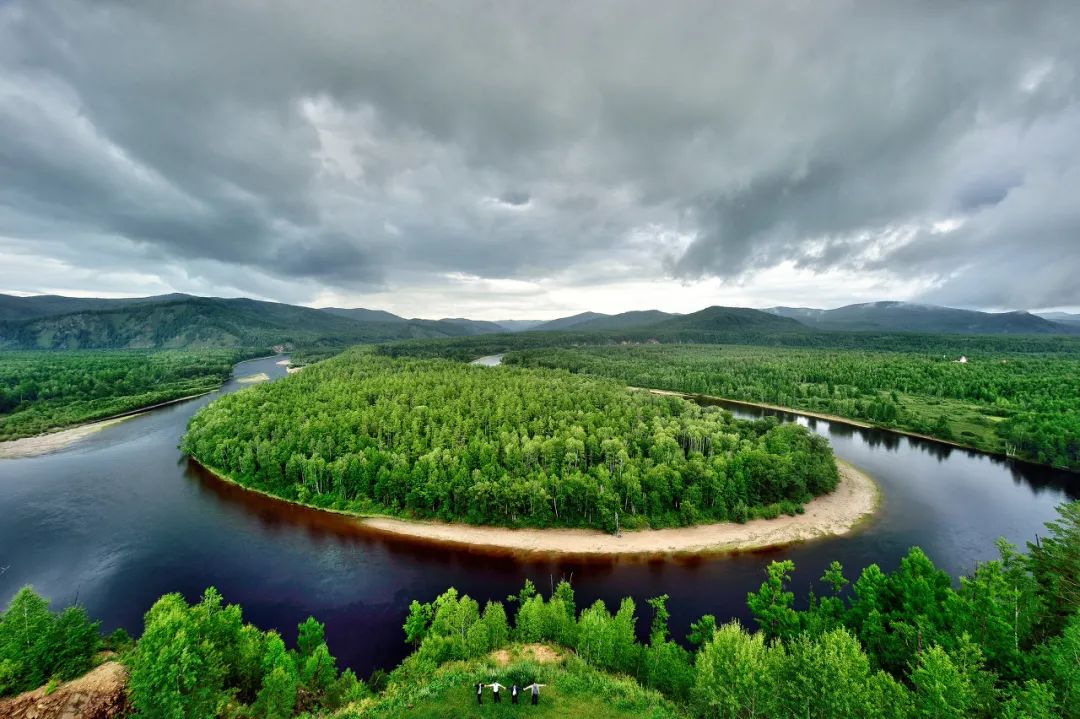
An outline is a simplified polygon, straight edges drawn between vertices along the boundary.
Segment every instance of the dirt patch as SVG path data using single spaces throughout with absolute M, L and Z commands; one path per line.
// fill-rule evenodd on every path
M 512 660 L 530 659 L 540 663 L 559 663 L 565 656 L 549 645 L 541 644 L 528 644 L 512 649 L 503 649 L 492 652 L 491 658 L 500 666 L 507 666 Z
M 119 662 L 111 661 L 102 664 L 85 675 L 62 685 L 46 697 L 44 687 L 9 698 L 0 700 L 0 716 L 9 719 L 118 719 L 127 715 L 130 710 L 126 695 L 127 671 Z
M 370 518 L 361 521 L 368 527 L 384 533 L 449 544 L 489 548 L 531 554 L 602 555 L 650 555 L 699 554 L 756 549 L 779 546 L 821 537 L 847 534 L 877 509 L 879 498 L 876 486 L 870 478 L 850 465 L 838 461 L 840 481 L 836 489 L 807 503 L 803 514 L 750 521 L 744 524 L 730 522 L 669 529 L 626 531 L 617 536 L 594 530 L 574 529 L 513 529 L 434 522 L 407 521 L 389 518 Z

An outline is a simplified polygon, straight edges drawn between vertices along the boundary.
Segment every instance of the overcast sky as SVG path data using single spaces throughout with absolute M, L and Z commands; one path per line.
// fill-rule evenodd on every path
M 988 309 L 1080 308 L 1080 1 L 815 2 L 340 2 L 0 0 L 0 292 L 139 296 L 175 291 L 310 304 L 377 307 L 412 316 L 549 317 L 585 310 L 661 309 L 688 312 L 711 304 L 831 306 L 878 299 L 905 299 Z

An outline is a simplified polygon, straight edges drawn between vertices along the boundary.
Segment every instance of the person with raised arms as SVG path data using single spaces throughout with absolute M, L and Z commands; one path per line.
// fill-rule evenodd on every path
M 524 689 L 531 692 L 531 705 L 537 705 L 539 700 L 539 691 L 540 687 L 546 686 L 546 684 L 541 684 L 534 682 L 534 683 L 525 687 Z

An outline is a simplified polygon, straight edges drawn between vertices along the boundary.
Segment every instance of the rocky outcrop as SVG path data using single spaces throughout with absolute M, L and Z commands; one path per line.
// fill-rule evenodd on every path
M 127 716 L 130 708 L 126 696 L 127 670 L 118 661 L 107 661 L 83 676 L 61 685 L 47 696 L 45 686 L 13 697 L 0 700 L 0 717 L 7 719 L 118 719 Z

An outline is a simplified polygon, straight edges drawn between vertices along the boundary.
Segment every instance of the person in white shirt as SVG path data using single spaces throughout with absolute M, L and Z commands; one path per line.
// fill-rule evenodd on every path
M 539 700 L 539 691 L 540 687 L 546 686 L 546 684 L 540 684 L 534 682 L 534 683 L 524 688 L 526 691 L 531 690 L 531 702 L 533 705 L 537 705 Z
M 512 704 L 518 704 L 518 696 L 520 691 L 518 686 L 515 682 L 511 689 L 511 696 Z
M 493 699 L 495 703 L 499 703 L 501 701 L 500 694 L 500 689 L 505 688 L 505 686 L 500 684 L 497 681 L 493 683 L 488 685 L 492 688 L 493 692 Z

